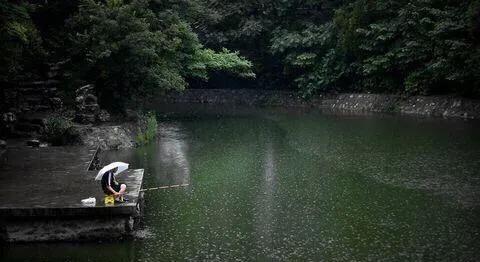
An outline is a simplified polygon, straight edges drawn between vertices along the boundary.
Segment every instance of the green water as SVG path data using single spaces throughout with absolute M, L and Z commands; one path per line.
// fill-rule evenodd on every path
M 286 110 L 181 107 L 177 108 L 159 108 L 161 134 L 156 143 L 135 150 L 111 152 L 105 155 L 104 161 L 117 160 L 130 162 L 133 168 L 146 168 L 145 187 L 184 183 L 191 184 L 187 188 L 152 191 L 146 195 L 145 229 L 138 231 L 136 240 L 117 243 L 8 245 L 2 248 L 1 261 L 176 261 L 180 260 L 243 261 L 471 261 L 479 260 L 480 234 L 480 123 L 475 121 L 451 120 L 372 115 L 362 116 L 338 115 Z

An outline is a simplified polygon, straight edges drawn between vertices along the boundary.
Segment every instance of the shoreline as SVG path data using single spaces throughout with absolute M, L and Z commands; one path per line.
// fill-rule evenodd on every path
M 334 112 L 356 114 L 385 113 L 395 115 L 417 116 L 449 119 L 480 120 L 480 99 L 470 99 L 451 96 L 414 96 L 406 97 L 399 95 L 350 93 L 336 94 L 320 94 L 306 100 L 298 96 L 298 93 L 291 91 L 247 89 L 188 89 L 182 92 L 172 91 L 147 103 L 145 108 L 154 110 L 156 106 L 164 104 L 195 104 L 218 105 L 238 105 L 256 107 L 268 107 L 317 109 L 328 112 Z M 138 115 L 136 120 L 130 117 L 124 122 L 110 121 L 86 124 L 76 123 L 72 126 L 73 137 L 69 138 L 68 144 L 94 147 L 98 146 L 100 150 L 113 150 L 136 147 L 138 142 L 136 140 L 140 131 L 138 127 Z M 39 146 L 41 142 L 45 142 L 41 135 L 34 132 L 27 136 L 21 137 L 8 136 L 0 140 L 0 153 L 12 145 L 28 145 L 29 140 L 36 140 Z
M 188 89 L 182 92 L 174 91 L 168 93 L 164 96 L 156 99 L 150 104 L 169 103 L 173 104 L 178 103 L 224 104 L 256 106 L 303 107 L 315 108 L 327 110 L 350 112 L 358 112 L 393 113 L 399 114 L 449 118 L 476 119 L 480 119 L 480 99 L 471 99 L 449 96 L 414 96 L 406 97 L 399 95 L 354 93 L 332 94 L 323 94 L 317 95 L 308 100 L 301 99 L 296 92 L 290 91 L 246 89 Z

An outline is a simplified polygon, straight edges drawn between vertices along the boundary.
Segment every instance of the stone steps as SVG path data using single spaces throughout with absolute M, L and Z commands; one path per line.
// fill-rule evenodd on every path
M 49 112 L 42 113 L 37 110 L 35 113 L 26 113 L 19 115 L 17 121 L 14 126 L 14 131 L 12 135 L 16 137 L 20 137 L 24 138 L 31 137 L 37 137 L 44 131 L 47 117 L 49 116 Z
M 52 111 L 52 110 L 51 106 L 47 105 L 39 104 L 34 104 L 24 103 L 20 106 L 22 106 L 22 113 L 42 112 L 47 112 Z
M 34 86 L 36 87 L 31 87 L 19 88 L 19 91 L 18 89 L 17 94 L 20 94 L 28 96 L 36 96 L 45 95 L 56 94 L 58 90 L 57 89 L 56 87 L 48 87 Z
M 14 138 L 29 138 L 37 136 L 37 134 L 35 133 L 22 131 L 14 130 L 10 133 L 9 137 Z
M 15 130 L 22 132 L 33 132 L 40 133 L 43 131 L 44 127 L 44 125 L 34 124 L 33 123 L 18 121 L 15 125 Z
M 48 118 L 49 114 L 41 113 L 35 113 L 31 114 L 27 114 L 19 115 L 18 118 L 19 121 L 30 122 L 28 123 L 38 124 L 42 125 L 45 124 L 45 119 Z
M 47 115 L 51 112 L 58 111 L 62 106 L 62 101 L 59 96 L 57 87 L 60 81 L 56 79 L 61 77 L 63 73 L 61 67 L 68 61 L 53 63 L 49 63 L 50 70 L 47 74 L 47 79 L 43 80 L 24 81 L 20 83 L 11 83 L 3 89 L 4 105 L 2 115 L 12 114 L 15 120 L 9 121 L 4 121 L 5 130 L 1 131 L 10 134 L 14 137 L 29 137 L 36 136 L 44 130 L 45 122 L 45 117 L 36 117 L 37 113 Z

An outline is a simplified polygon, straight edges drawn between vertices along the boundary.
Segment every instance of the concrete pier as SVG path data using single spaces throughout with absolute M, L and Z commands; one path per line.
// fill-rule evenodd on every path
M 141 216 L 143 207 L 143 194 L 140 190 L 142 186 L 143 176 L 143 169 L 128 170 L 118 175 L 117 180 L 121 183 L 127 183 L 127 197 L 129 201 L 108 206 L 104 204 L 104 194 L 100 186 L 100 182 L 94 180 L 97 172 L 88 170 L 98 150 L 81 147 L 62 147 L 34 148 L 18 147 L 20 148 L 9 148 L 0 158 L 0 240 L 12 242 L 21 241 L 69 241 L 107 239 L 113 240 L 130 237 L 134 228 L 135 220 Z M 90 197 L 96 197 L 96 205 L 82 205 L 81 200 Z

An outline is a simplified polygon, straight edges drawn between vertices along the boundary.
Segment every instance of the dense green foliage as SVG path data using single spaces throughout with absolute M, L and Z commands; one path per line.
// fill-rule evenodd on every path
M 276 83 L 283 78 L 290 87 L 297 88 L 306 96 L 319 91 L 349 91 L 427 94 L 456 93 L 466 95 L 478 95 L 480 91 L 480 44 L 479 40 L 480 24 L 480 0 L 460 1 L 436 0 L 384 0 L 380 1 L 364 0 L 343 1 L 339 0 L 307 1 L 292 0 L 276 1 L 227 1 L 203 0 L 203 5 L 214 10 L 199 30 L 202 37 L 206 43 L 214 46 L 223 45 L 238 49 L 254 62 L 256 68 L 262 72 L 259 77 L 266 83 Z
M 45 125 L 45 129 L 43 133 L 43 138 L 54 145 L 63 145 L 68 143 L 72 143 L 75 141 L 76 135 L 73 129 L 73 123 L 68 119 L 64 117 L 60 116 L 52 116 L 48 118 L 47 117 Z
M 80 6 L 79 11 L 69 22 L 74 33 L 70 35 L 73 41 L 72 50 L 78 68 L 75 72 L 83 72 L 83 76 L 103 87 L 99 96 L 105 100 L 113 94 L 115 101 L 129 100 L 134 102 L 141 101 L 147 96 L 156 94 L 157 90 L 184 89 L 187 85 L 186 78 L 192 76 L 208 79 L 207 72 L 211 70 L 221 70 L 234 72 L 243 76 L 251 76 L 250 63 L 225 49 L 217 53 L 209 49 L 204 49 L 186 22 L 182 21 L 176 13 L 172 13 L 170 9 L 156 5 L 150 6 L 148 1 L 136 0 L 126 4 L 118 0 L 110 0 L 105 4 L 90 0 L 84 0 Z
M 32 79 L 27 75 L 33 72 L 25 67 L 34 61 L 42 71 L 32 78 L 44 78 L 45 65 L 50 62 L 69 61 L 64 69 L 66 73 L 67 91 L 78 87 L 84 83 L 94 83 L 101 102 L 111 106 L 130 104 L 136 106 L 147 98 L 170 89 L 183 90 L 188 84 L 187 80 L 192 77 L 207 80 L 209 71 L 227 72 L 244 77 L 254 77 L 250 63 L 236 53 L 220 47 L 216 51 L 203 47 L 187 21 L 180 15 L 174 4 L 161 1 L 135 0 L 128 1 L 116 0 L 99 1 L 95 0 L 49 2 L 29 5 L 22 1 L 0 4 L 0 11 L 2 15 L 0 36 L 1 40 L 2 64 L 0 68 L 0 80 L 10 82 L 18 80 L 14 77 L 19 75 L 26 79 Z M 42 49 L 45 54 L 40 56 Z
M 95 83 L 102 103 L 112 105 L 130 103 L 136 105 L 147 97 L 172 89 L 183 89 L 196 79 L 208 80 L 213 71 L 212 86 L 232 87 L 238 86 L 239 76 L 250 79 L 256 72 L 257 78 L 250 83 L 259 88 L 286 88 L 298 90 L 306 97 L 319 92 L 362 92 L 420 94 L 456 94 L 470 96 L 480 96 L 480 0 L 455 1 L 451 0 L 319 0 L 261 0 L 257 1 L 207 0 L 176 1 L 170 0 L 66 0 L 62 1 L 3 1 L 0 5 L 0 81 L 9 82 L 39 78 L 45 75 L 45 64 L 60 61 L 69 61 L 64 68 L 67 86 L 74 88 L 84 83 Z
M 41 45 L 41 40 L 38 31 L 30 18 L 29 13 L 34 7 L 26 3 L 20 2 L 18 4 L 7 1 L 0 1 L 0 82 L 4 82 L 18 80 L 22 80 L 21 75 L 24 78 L 30 77 L 37 72 L 37 64 L 42 59 L 37 59 L 44 55 Z

